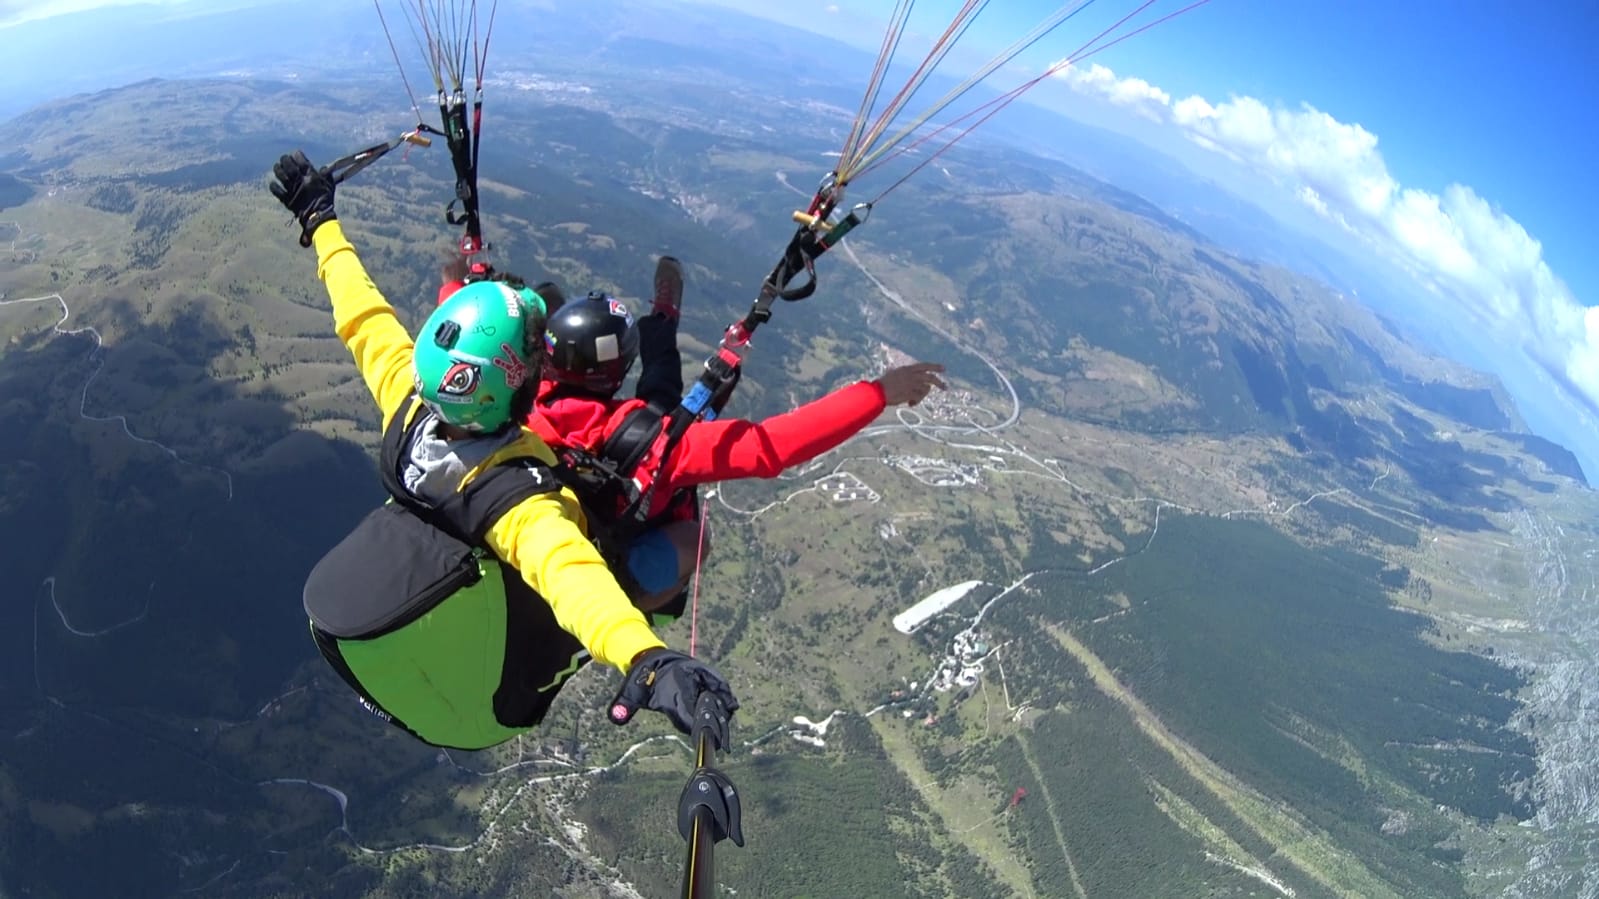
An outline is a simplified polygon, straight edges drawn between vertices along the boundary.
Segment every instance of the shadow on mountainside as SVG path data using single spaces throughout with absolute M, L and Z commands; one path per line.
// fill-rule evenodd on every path
M 219 326 L 192 314 L 164 327 L 137 324 L 126 304 L 99 307 L 96 325 L 116 319 L 117 342 L 99 350 L 94 336 L 42 330 L 21 334 L 0 357 L 0 423 L 9 437 L 0 450 L 0 560 L 9 599 L 0 608 L 0 864 L 6 884 L 33 895 L 102 895 L 112 881 L 123 895 L 155 895 L 194 885 L 208 870 L 203 858 L 267 840 L 327 851 L 331 799 L 309 811 L 287 809 L 255 784 L 296 760 L 274 743 L 317 746 L 331 707 L 333 727 L 368 723 L 348 740 L 353 749 L 363 737 L 393 748 L 381 726 L 359 719 L 342 687 L 324 674 L 306 632 L 299 591 L 313 563 L 382 497 L 372 464 L 361 448 L 300 429 L 278 402 L 242 394 L 236 382 L 212 380 L 204 357 L 162 361 L 160 350 L 225 347 L 230 341 Z M 123 420 L 115 404 L 123 379 L 147 376 L 159 385 L 160 402 Z M 314 689 L 293 720 L 250 726 L 295 681 Z M 165 435 L 162 423 L 183 419 L 182 431 L 208 435 L 223 454 Z M 149 372 L 124 364 L 130 357 L 151 363 Z

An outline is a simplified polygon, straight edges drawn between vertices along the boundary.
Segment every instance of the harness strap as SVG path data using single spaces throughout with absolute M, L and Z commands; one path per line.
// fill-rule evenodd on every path
M 660 433 L 663 425 L 663 415 L 646 405 L 629 412 L 601 447 L 600 456 L 616 465 L 619 471 L 630 476 L 653 444 Z
M 411 437 L 412 424 L 422 402 L 412 392 L 408 405 L 394 416 L 384 434 L 380 455 L 380 473 L 385 488 L 396 502 L 406 507 L 427 522 L 469 545 L 482 548 L 486 533 L 506 512 L 531 496 L 559 490 L 563 484 L 552 467 L 531 456 L 521 456 L 504 461 L 483 472 L 464 488 L 437 504 L 428 503 L 406 490 L 401 479 L 405 450 Z

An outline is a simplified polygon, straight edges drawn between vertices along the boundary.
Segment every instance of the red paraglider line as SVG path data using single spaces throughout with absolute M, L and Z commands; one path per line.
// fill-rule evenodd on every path
M 1088 50 L 1096 42 L 1157 0 L 1146 0 L 1145 3 L 1082 46 L 1070 56 L 1052 65 L 1036 77 L 968 112 L 887 158 L 893 158 L 924 142 L 940 132 L 988 107 L 992 108 L 875 197 L 869 202 L 873 205 L 933 161 L 1027 90 L 1037 85 L 1061 70 L 1180 15 L 1206 4 L 1210 0 L 1199 0 L 1142 26 L 1099 47 Z M 886 159 L 873 164 L 868 169 L 881 165 Z

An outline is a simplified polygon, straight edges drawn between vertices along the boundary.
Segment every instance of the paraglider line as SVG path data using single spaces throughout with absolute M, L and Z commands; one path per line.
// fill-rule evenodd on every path
M 1210 0 L 1198 0 L 1099 46 L 1093 46 L 1157 1 L 1146 0 L 1141 5 L 1095 36 L 1067 57 L 1049 66 L 1040 74 L 1005 93 L 981 104 L 889 156 L 876 159 L 851 177 L 857 177 L 888 161 L 910 152 L 948 129 L 985 110 L 984 114 L 920 162 L 902 177 L 881 192 L 870 202 L 874 204 L 908 180 L 1025 92 L 1066 68 L 1174 18 L 1206 4 Z
M 374 7 L 379 17 L 381 26 L 397 67 L 409 99 L 411 103 L 411 107 L 419 123 L 423 120 L 419 104 L 407 77 L 396 46 L 378 0 L 373 0 Z
M 903 28 L 905 19 L 913 5 L 913 0 L 899 0 L 886 31 L 860 108 L 845 139 L 840 155 L 840 167 L 844 169 L 846 162 L 856 157 L 857 141 L 862 135 L 867 120 L 879 94 L 889 61 L 895 53 Z
M 903 87 L 899 90 L 873 124 L 862 141 L 863 148 L 875 144 L 892 121 L 917 93 L 922 85 L 986 6 L 988 0 L 968 0 L 934 44 L 932 49 L 914 71 Z M 852 177 L 861 160 L 851 159 L 847 167 L 841 165 L 841 177 L 847 180 Z
M 708 506 L 701 503 L 700 524 L 696 554 L 691 603 L 690 622 L 691 632 L 690 637 L 689 656 L 695 656 L 697 643 L 698 604 L 705 547 L 705 538 L 708 519 Z
M 847 170 L 849 180 L 858 177 L 871 169 L 908 136 L 918 130 L 930 119 L 964 95 L 994 72 L 1091 5 L 1095 0 L 1077 0 L 1062 7 L 1042 20 L 1030 31 L 981 67 L 973 74 L 946 94 L 875 149 L 858 154 Z M 885 158 L 895 158 L 911 151 L 912 147 L 896 151 Z M 967 113 L 962 120 L 973 113 Z M 880 135 L 880 130 L 873 135 Z

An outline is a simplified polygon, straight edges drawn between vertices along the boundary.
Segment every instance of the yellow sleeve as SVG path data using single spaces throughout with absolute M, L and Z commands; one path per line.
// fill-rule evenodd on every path
M 581 513 L 575 498 L 566 489 L 530 497 L 508 511 L 487 533 L 485 541 L 496 556 L 520 571 L 525 581 L 549 603 L 560 626 L 578 639 L 594 659 L 625 671 L 641 651 L 666 645 L 653 633 L 643 614 L 629 601 L 593 544 L 586 539 L 577 522 Z
M 413 340 L 392 307 L 371 280 L 336 219 L 320 225 L 312 236 L 318 259 L 318 276 L 325 284 L 332 302 L 336 333 L 352 352 L 357 366 L 380 409 L 385 427 L 412 389 L 414 378 L 412 363 Z

